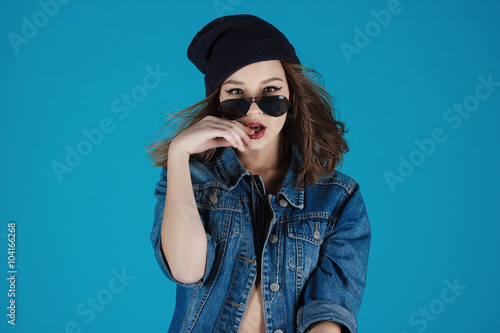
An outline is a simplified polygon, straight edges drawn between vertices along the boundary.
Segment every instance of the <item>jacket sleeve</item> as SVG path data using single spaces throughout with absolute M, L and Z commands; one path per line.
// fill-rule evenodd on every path
M 359 310 L 366 282 L 366 274 L 371 235 L 370 226 L 364 202 L 359 191 L 359 187 L 356 182 L 351 193 L 346 194 L 346 197 L 330 218 L 329 232 L 322 243 L 316 269 L 311 273 L 304 289 L 304 305 L 299 308 L 297 316 L 297 330 L 302 333 L 314 322 L 326 320 L 336 322 L 342 325 L 342 332 L 357 333 L 357 322 L 356 317 Z
M 167 171 L 163 168 L 161 172 L 160 180 L 156 185 L 154 194 L 157 200 L 154 210 L 154 222 L 150 237 L 157 261 L 161 270 L 166 276 L 170 280 L 181 286 L 190 288 L 198 286 L 199 287 L 206 281 L 210 273 L 215 257 L 216 242 L 210 234 L 206 233 L 207 239 L 207 258 L 204 275 L 198 282 L 186 284 L 178 281 L 173 277 L 170 269 L 163 252 L 161 241 L 161 226 L 163 217 L 166 194 L 167 178 Z M 202 216 L 200 215 L 203 225 L 206 226 Z

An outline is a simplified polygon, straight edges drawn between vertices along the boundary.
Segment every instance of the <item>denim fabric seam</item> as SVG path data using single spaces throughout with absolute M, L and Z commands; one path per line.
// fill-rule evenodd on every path
M 311 324 L 325 320 L 332 321 L 336 322 L 344 326 L 352 333 L 357 333 L 358 329 L 356 319 L 348 310 L 343 307 L 339 305 L 326 300 L 316 300 L 312 302 L 304 305 L 299 309 L 297 320 L 297 328 L 300 332 L 304 332 Z M 309 306 L 310 307 L 317 304 L 313 304 L 315 303 L 326 304 L 327 306 L 332 308 L 332 312 L 329 312 L 328 316 L 323 316 L 316 318 L 305 327 L 302 322 L 304 309 L 308 310 Z M 318 308 L 322 308 L 319 305 Z
M 230 190 L 227 185 L 223 183 L 218 180 L 213 180 L 199 184 L 192 184 L 193 191 L 194 190 L 205 190 L 208 188 L 214 187 L 218 187 L 230 192 Z
M 191 327 L 189 328 L 188 332 L 191 332 L 194 327 L 195 326 L 202 311 L 201 311 L 207 300 L 214 286 L 214 282 L 210 283 L 210 288 L 207 288 L 204 295 L 202 300 L 196 310 L 196 314 L 193 318 Z M 223 259 L 219 260 L 219 264 L 217 266 L 217 270 L 216 275 L 212 281 L 216 281 L 220 271 L 221 271 L 222 261 L 222 260 Z M 223 252 L 221 257 L 222 259 L 225 255 L 225 251 L 227 247 L 227 241 L 223 240 L 224 245 L 222 249 Z M 213 271 L 213 267 L 212 265 L 212 269 Z
M 335 207 L 334 211 L 331 213 L 329 221 L 329 230 L 327 231 L 327 235 L 331 235 L 337 223 L 337 221 L 341 213 L 344 209 L 345 206 L 354 192 L 354 189 L 351 188 L 351 191 L 346 191 Z M 354 182 L 356 187 L 358 186 L 356 182 Z

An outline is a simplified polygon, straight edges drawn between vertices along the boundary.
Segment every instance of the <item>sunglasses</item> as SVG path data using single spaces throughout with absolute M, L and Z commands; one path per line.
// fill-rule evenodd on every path
M 231 120 L 236 120 L 241 118 L 246 115 L 252 103 L 255 102 L 262 111 L 268 115 L 274 117 L 278 117 L 286 113 L 291 105 L 291 104 L 285 96 L 279 95 L 272 95 L 274 96 L 255 97 L 232 99 L 228 99 L 221 102 L 218 107 L 219 111 L 224 118 Z

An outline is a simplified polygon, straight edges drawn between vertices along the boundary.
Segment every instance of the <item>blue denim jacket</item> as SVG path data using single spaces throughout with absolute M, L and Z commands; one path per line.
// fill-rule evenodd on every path
M 218 148 L 211 163 L 202 163 L 190 159 L 190 169 L 194 193 L 201 219 L 206 231 L 207 241 L 207 257 L 205 274 L 197 283 L 184 284 L 174 279 L 163 254 L 160 235 L 166 189 L 167 171 L 162 168 L 160 181 L 156 185 L 155 196 L 157 200 L 151 238 L 157 260 L 163 273 L 177 285 L 175 310 L 168 332 L 238 332 L 256 277 L 260 274 L 266 332 L 304 332 L 309 325 L 318 321 L 326 320 L 338 322 L 353 333 L 357 332 L 356 316 L 359 310 L 366 280 L 367 263 L 371 236 L 369 221 L 358 184 L 351 178 L 337 171 L 328 177 L 322 177 L 314 186 L 298 189 L 292 184 L 298 177 L 298 170 L 303 158 L 294 144 L 291 150 L 291 163 L 277 196 L 266 194 L 261 177 L 250 173 L 241 164 L 232 147 Z M 265 199 L 274 213 L 266 235 L 261 227 L 253 228 L 252 220 L 262 221 Z

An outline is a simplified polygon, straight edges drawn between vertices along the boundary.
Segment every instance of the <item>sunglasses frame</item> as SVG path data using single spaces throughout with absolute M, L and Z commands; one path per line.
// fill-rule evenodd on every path
M 243 98 L 227 99 L 221 102 L 218 102 L 217 108 L 222 117 L 231 120 L 235 120 L 240 119 L 245 116 L 248 112 L 252 104 L 255 102 L 261 111 L 268 115 L 273 117 L 277 117 L 281 116 L 289 111 L 292 104 L 285 96 L 281 95 L 273 95 L 269 96 L 251 97 Z M 240 101 L 244 100 L 248 102 L 248 107 L 245 113 L 241 114 L 240 118 L 234 118 L 236 119 L 226 117 L 222 112 L 221 107 L 225 102 L 232 101 Z M 259 104 L 261 100 L 267 98 L 278 98 L 286 101 L 287 105 L 286 111 L 279 115 L 273 115 L 266 112 Z M 239 110 L 238 108 L 233 106 L 235 108 Z

